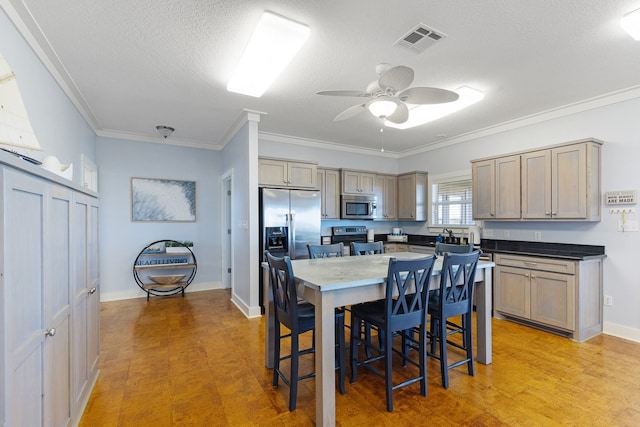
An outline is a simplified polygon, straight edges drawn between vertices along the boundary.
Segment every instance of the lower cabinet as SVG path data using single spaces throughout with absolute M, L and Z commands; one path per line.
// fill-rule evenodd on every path
M 505 317 L 524 320 L 534 325 L 538 325 L 567 335 L 578 341 L 583 341 L 602 332 L 602 262 L 601 258 L 584 261 L 577 261 L 540 257 L 496 254 L 494 260 L 496 264 L 494 272 L 494 307 L 499 317 Z
M 2 333 L 0 359 L 0 392 L 3 403 L 0 412 L 5 426 L 64 426 L 77 424 L 97 374 L 98 340 L 97 245 L 97 199 L 68 187 L 7 166 L 0 165 L 0 204 L 3 216 L 2 237 L 2 252 L 0 286 L 2 301 L 0 305 Z M 77 309 L 77 294 L 81 288 L 88 288 L 87 277 L 94 277 L 93 284 L 96 288 L 80 316 Z M 78 402 L 75 384 L 79 366 L 87 367 L 85 375 L 89 380 L 81 394 L 82 407 Z M 75 207 L 79 199 L 84 199 L 96 209 L 88 220 L 79 216 Z M 93 342 L 90 346 L 80 340 L 78 331 L 83 329 Z M 88 257 L 78 257 L 79 247 L 85 247 Z M 92 348 L 91 353 L 78 351 L 82 346 Z M 79 270 L 92 272 L 86 275 L 77 274 Z
M 386 243 L 385 246 L 384 252 L 387 253 L 391 253 L 408 252 L 409 250 L 409 245 L 404 243 Z

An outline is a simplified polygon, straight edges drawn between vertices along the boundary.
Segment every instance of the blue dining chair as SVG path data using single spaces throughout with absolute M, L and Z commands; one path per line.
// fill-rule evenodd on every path
M 360 328 L 351 328 L 351 383 L 356 381 L 358 367 L 362 366 L 385 380 L 387 411 L 393 412 L 393 391 L 406 386 L 419 382 L 421 395 L 427 396 L 427 368 L 426 357 L 427 333 L 426 329 L 427 297 L 430 279 L 436 256 L 410 260 L 390 258 L 386 282 L 384 303 L 380 304 L 376 301 L 352 306 L 352 324 L 363 323 L 377 327 L 383 334 L 384 345 L 377 346 L 362 333 Z M 411 364 L 418 367 L 418 374 L 393 385 L 392 376 L 392 358 L 394 354 L 401 357 L 404 365 Z M 418 354 L 418 361 L 414 360 L 406 349 L 407 345 L 413 345 Z M 393 348 L 393 340 L 399 335 L 402 339 L 402 351 Z M 359 358 L 358 346 L 370 349 L 371 357 L 364 351 L 366 358 Z M 374 363 L 380 360 L 384 360 L 384 372 L 380 371 Z M 415 340 L 414 330 L 419 337 Z
M 428 310 L 430 317 L 430 330 L 428 335 L 430 346 L 429 356 L 439 359 L 440 363 L 442 382 L 445 389 L 449 387 L 448 371 L 459 366 L 466 364 L 469 376 L 474 376 L 472 330 L 472 322 L 474 282 L 477 265 L 481 251 L 475 251 L 467 254 L 462 254 L 446 252 L 444 255 L 439 288 L 429 293 Z M 465 351 L 465 358 L 448 364 L 447 345 L 452 345 Z M 462 333 L 462 343 L 453 341 L 448 338 L 455 333 Z M 453 322 L 450 318 L 461 316 L 460 324 Z M 436 354 L 436 344 L 439 351 Z
M 315 331 L 315 307 L 307 302 L 303 302 L 298 299 L 291 259 L 287 256 L 280 258 L 272 256 L 267 250 L 264 254 L 269 266 L 270 285 L 272 290 L 275 322 L 274 339 L 274 354 L 273 387 L 278 387 L 279 378 L 289 386 L 289 410 L 293 411 L 296 407 L 298 383 L 301 380 L 314 377 L 315 371 L 300 377 L 299 372 L 299 359 L 301 355 L 315 353 L 315 346 L 300 350 L 299 341 L 299 336 L 306 332 Z M 339 385 L 341 395 L 346 393 L 344 382 L 346 369 L 345 353 L 344 316 L 344 311 L 336 311 L 335 319 L 336 341 L 336 357 L 338 359 Z M 291 354 L 281 356 L 281 339 L 290 338 Z M 290 372 L 288 377 L 280 368 L 280 361 L 290 359 Z M 281 335 L 281 325 L 289 329 L 290 333 Z
M 436 242 L 435 247 L 435 254 L 439 256 L 445 253 L 468 253 L 472 252 L 474 248 L 472 244 L 463 245 L 455 244 L 449 244 L 441 242 Z
M 383 242 L 379 241 L 375 242 L 351 242 L 351 255 L 355 255 L 358 256 L 363 255 L 380 254 L 384 253 L 384 247 Z
M 317 245 L 307 244 L 307 247 L 310 259 L 324 258 L 333 257 L 342 257 L 344 253 L 344 244 L 341 242 L 332 244 L 324 245 Z

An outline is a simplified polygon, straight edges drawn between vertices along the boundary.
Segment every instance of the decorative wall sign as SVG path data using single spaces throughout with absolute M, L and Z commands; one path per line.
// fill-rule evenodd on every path
M 131 178 L 131 195 L 132 221 L 196 222 L 196 181 L 190 181 L 170 180 L 164 179 Z

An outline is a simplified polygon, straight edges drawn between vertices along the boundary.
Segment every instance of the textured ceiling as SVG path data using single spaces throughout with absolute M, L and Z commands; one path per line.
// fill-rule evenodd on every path
M 29 30 L 57 69 L 64 86 L 99 135 L 161 141 L 154 127 L 160 123 L 177 129 L 167 142 L 218 149 L 244 109 L 263 111 L 259 131 L 378 151 L 380 143 L 379 123 L 367 113 L 346 121 L 333 123 L 334 116 L 360 100 L 356 98 L 317 96 L 316 91 L 339 89 L 364 90 L 369 82 L 376 79 L 375 65 L 382 62 L 413 67 L 416 75 L 413 85 L 454 89 L 465 84 L 485 92 L 485 100 L 456 114 L 410 130 L 387 129 L 384 134 L 386 151 L 400 154 L 528 116 L 619 92 L 636 97 L 640 80 L 640 44 L 629 37 L 617 24 L 623 14 L 640 7 L 640 0 L 560 0 L 550 1 L 512 0 L 404 0 L 324 0 L 290 1 L 137 0 L 83 1 L 2 0 L 2 4 L 12 7 L 24 22 L 17 27 Z M 226 83 L 263 10 L 269 10 L 307 24 L 312 31 L 307 43 L 261 99 L 226 92 Z M 419 55 L 392 44 L 419 22 L 436 29 L 448 36 Z

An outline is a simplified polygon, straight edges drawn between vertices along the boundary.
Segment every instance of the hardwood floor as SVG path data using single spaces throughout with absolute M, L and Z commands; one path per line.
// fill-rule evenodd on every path
M 245 318 L 231 302 L 228 289 L 187 293 L 184 298 L 180 296 L 106 302 L 101 304 L 101 346 L 100 375 L 81 422 L 80 426 L 312 426 L 315 418 L 314 379 L 300 383 L 297 410 L 288 412 L 288 387 L 282 383 L 277 390 L 271 387 L 271 371 L 264 368 L 263 320 Z M 475 363 L 475 377 L 469 377 L 463 367 L 450 372 L 450 389 L 442 389 L 438 361 L 429 360 L 428 397 L 420 397 L 417 384 L 394 392 L 394 413 L 386 412 L 383 380 L 361 369 L 356 383 L 347 385 L 347 395 L 336 394 L 337 425 L 344 426 L 587 426 L 640 426 L 640 344 L 602 334 L 582 344 L 507 321 L 494 319 L 493 363 L 487 366 Z M 394 378 L 401 378 L 403 368 L 394 366 Z M 312 369 L 311 357 L 301 369 Z

